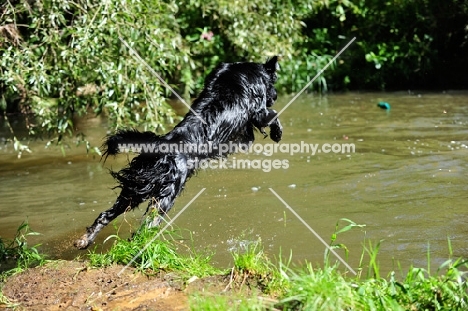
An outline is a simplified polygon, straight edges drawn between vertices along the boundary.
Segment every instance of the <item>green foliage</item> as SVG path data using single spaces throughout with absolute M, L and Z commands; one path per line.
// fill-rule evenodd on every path
M 233 253 L 234 263 L 226 290 L 217 295 L 198 293 L 192 294 L 190 300 L 191 310 L 352 310 L 468 310 L 468 286 L 466 282 L 467 260 L 453 259 L 450 241 L 448 241 L 450 258 L 440 266 L 435 275 L 430 272 L 430 253 L 428 249 L 428 265 L 427 269 L 411 267 L 407 273 L 398 278 L 395 272 L 391 272 L 386 278 L 381 276 L 377 262 L 380 243 L 364 247 L 363 253 L 369 255 L 369 272 L 367 276 L 352 277 L 341 272 L 338 265 L 330 265 L 327 260 L 323 267 L 313 267 L 309 262 L 300 268 L 290 268 L 290 260 L 285 264 L 281 261 L 275 265 L 263 251 L 260 240 L 245 244 L 245 248 Z M 172 239 L 153 239 L 159 232 L 155 229 L 142 228 L 130 241 L 114 236 L 115 240 L 111 249 L 105 254 L 90 253 L 90 265 L 102 267 L 116 263 L 125 265 L 136 259 L 131 265 L 147 273 L 152 274 L 159 270 L 176 271 L 187 278 L 195 276 L 226 275 L 226 271 L 215 269 L 209 264 L 210 256 L 201 256 L 191 252 L 187 255 L 179 255 L 173 232 L 168 236 Z M 3 277 L 44 262 L 44 258 L 35 247 L 29 247 L 26 241 L 27 237 L 38 234 L 31 231 L 27 223 L 23 223 L 18 229 L 13 241 L 0 240 L 0 259 L 16 259 L 17 268 L 3 273 Z M 348 231 L 353 228 L 363 228 L 349 219 L 342 219 L 337 222 L 331 245 L 335 245 L 337 235 Z M 0 303 L 12 305 L 0 292 Z M 232 288 L 228 295 L 223 294 L 228 288 Z M 272 299 L 271 294 L 276 294 L 279 299 Z M 243 289 L 244 284 L 248 286 L 247 293 Z M 339 222 L 346 222 L 341 228 Z M 271 297 L 261 297 L 266 293 Z
M 245 246 L 245 252 L 233 252 L 232 254 L 234 261 L 234 269 L 239 273 L 249 275 L 255 275 L 264 276 L 270 272 L 271 265 L 266 256 L 261 248 L 260 240 L 256 241 L 250 242 Z
M 349 309 L 364 310 L 465 310 L 468 306 L 468 288 L 465 275 L 468 267 L 467 260 L 458 259 L 454 260 L 450 258 L 440 266 L 435 275 L 430 274 L 430 254 L 428 250 L 428 269 L 411 267 L 407 273 L 398 280 L 394 272 L 390 273 L 387 279 L 381 276 L 377 258 L 380 249 L 381 241 L 374 246 L 370 240 L 368 246 L 364 246 L 360 266 L 362 271 L 364 254 L 369 256 L 367 277 L 360 274 L 353 278 L 341 273 L 338 266 L 330 266 L 328 257 L 325 258 L 324 268 L 314 268 L 308 263 L 304 269 L 296 270 L 288 268 L 280 268 L 284 271 L 281 275 L 286 281 L 282 298 L 276 307 L 285 310 L 345 310 Z M 349 224 L 340 229 L 338 220 L 332 239 L 333 246 L 337 235 L 356 227 L 362 228 L 364 225 L 359 225 L 348 219 L 339 219 Z M 450 257 L 452 254 L 450 240 L 449 247 Z
M 288 286 L 280 303 L 286 310 L 344 310 L 349 309 L 364 310 L 355 292 L 354 284 L 346 280 L 344 276 L 340 274 L 336 266 L 322 269 L 313 269 L 311 264 L 307 264 L 306 268 L 297 272 L 289 269 L 287 274 Z
M 306 39 L 301 32 L 303 18 L 317 5 L 323 5 L 326 1 L 308 2 L 294 1 L 282 3 L 271 1 L 262 2 L 213 0 L 175 1 L 144 0 L 97 3 L 88 0 L 68 1 L 46 1 L 26 2 L 9 0 L 0 6 L 0 91 L 2 98 L 0 111 L 18 111 L 27 115 L 27 126 L 31 135 L 50 135 L 54 143 L 74 133 L 73 117 L 91 113 L 107 113 L 112 127 L 140 127 L 153 130 L 162 130 L 174 121 L 174 113 L 167 103 L 167 98 L 171 94 L 149 67 L 188 99 L 200 92 L 205 76 L 221 61 L 260 61 L 277 54 L 282 55 L 283 70 L 278 87 L 289 90 L 297 90 L 332 58 L 317 50 L 307 53 L 302 46 Z M 326 88 L 326 80 L 322 78 L 318 81 Z M 291 75 L 298 81 L 290 80 Z
M 43 131 L 57 135 L 58 140 L 73 133 L 73 116 L 90 112 L 99 113 L 107 111 L 114 127 L 140 125 L 146 128 L 160 129 L 173 121 L 173 113 L 163 98 L 166 93 L 159 80 L 148 71 L 143 64 L 135 59 L 119 38 L 127 41 L 148 64 L 158 72 L 172 74 L 188 70 L 188 49 L 184 46 L 175 18 L 177 7 L 174 2 L 146 1 L 127 1 L 99 3 L 86 0 L 73 1 L 39 1 L 26 5 L 7 1 L 1 8 L 3 12 L 1 24 L 8 35 L 1 36 L 0 47 L 0 88 L 9 107 L 17 103 L 19 111 L 31 113 L 38 118 L 27 123 L 31 135 Z M 175 80 L 184 82 L 182 77 Z
M 233 252 L 232 253 L 234 264 L 231 274 L 231 282 L 241 287 L 246 284 L 250 287 L 260 288 L 265 293 L 273 293 L 280 290 L 283 284 L 280 272 L 275 265 L 271 262 L 263 251 L 262 245 L 260 240 L 248 242 L 243 249 Z
M 224 0 L 214 0 L 212 1 L 188 1 L 180 3 L 180 11 L 178 15 L 183 35 L 190 43 L 190 48 L 196 68 L 204 70 L 196 73 L 196 83 L 197 89 L 201 88 L 204 76 L 210 71 L 221 61 L 237 61 L 244 60 L 262 62 L 267 57 L 281 54 L 281 73 L 277 84 L 278 88 L 288 91 L 298 91 L 333 57 L 321 51 L 304 49 L 304 43 L 308 40 L 301 32 L 304 25 L 302 21 L 316 6 L 322 6 L 329 1 L 289 1 L 285 2 L 271 1 L 254 2 L 245 0 L 235 2 Z M 326 81 L 322 78 L 318 80 L 326 89 Z
M 191 310 L 331 310 L 461 310 L 466 310 L 468 306 L 468 287 L 466 280 L 467 261 L 450 259 L 441 265 L 435 275 L 431 275 L 430 269 L 412 268 L 398 279 L 395 272 L 391 272 L 387 278 L 381 277 L 377 259 L 380 247 L 380 242 L 375 246 L 369 242 L 368 247 L 364 247 L 363 254 L 369 255 L 369 272 L 367 276 L 350 277 L 349 273 L 343 274 L 338 265 L 330 265 L 327 256 L 323 267 L 314 267 L 308 262 L 300 268 L 291 268 L 289 260 L 286 265 L 280 261 L 276 266 L 264 254 L 259 241 L 246 244 L 244 250 L 233 253 L 234 265 L 230 283 L 232 290 L 239 289 L 239 292 L 218 295 L 192 294 L 190 301 Z M 249 281 L 255 280 L 255 276 L 261 279 L 268 275 L 269 281 L 278 285 L 275 292 L 279 299 L 263 298 L 258 294 L 245 294 L 241 296 L 242 284 L 253 285 Z M 348 231 L 353 228 L 363 228 L 365 225 L 359 225 L 348 219 L 341 219 L 337 222 L 331 245 L 335 245 L 337 235 Z M 428 268 L 430 265 L 430 255 L 428 251 Z M 340 228 L 340 222 L 348 223 Z M 451 246 L 449 240 L 449 251 L 451 256 Z M 263 289 L 263 293 L 272 293 Z M 256 288 L 263 288 L 258 283 Z
M 33 266 L 45 263 L 45 259 L 44 255 L 40 254 L 37 248 L 40 245 L 29 246 L 26 239 L 30 236 L 35 236 L 40 234 L 31 230 L 27 222 L 23 222 L 18 228 L 13 240 L 9 241 L 0 238 L 0 262 L 7 263 L 16 262 L 16 268 L 7 272 L 7 274 L 18 272 Z
M 25 269 L 44 264 L 46 261 L 45 256 L 39 252 L 37 248 L 39 244 L 30 247 L 27 242 L 27 237 L 39 235 L 40 234 L 31 230 L 27 222 L 23 222 L 18 228 L 14 237 L 13 240 L 7 240 L 0 238 L 0 305 L 7 308 L 16 308 L 18 305 L 9 300 L 8 297 L 4 296 L 1 290 L 2 284 L 6 278 L 14 274 L 24 271 Z
M 189 277 L 195 276 L 200 277 L 208 276 L 220 272 L 209 264 L 211 256 L 198 254 L 191 251 L 188 255 L 181 255 L 176 252 L 177 248 L 174 241 L 170 241 L 166 239 L 154 238 L 158 233 L 158 228 L 148 229 L 144 226 L 133 236 L 131 240 L 123 239 L 116 235 L 111 236 L 107 239 L 114 238 L 114 244 L 108 252 L 101 254 L 94 252 L 89 253 L 90 266 L 101 267 L 107 266 L 114 264 L 130 265 L 144 272 L 153 273 L 160 270 L 165 271 L 178 271 Z
M 467 263 L 460 260 L 449 260 L 440 267 L 438 275 L 429 275 L 427 270 L 420 268 L 411 268 L 401 282 L 397 280 L 393 271 L 388 280 L 381 278 L 369 278 L 358 283 L 357 291 L 363 304 L 369 306 L 368 309 L 387 310 L 466 310 L 468 306 L 468 296 L 467 291 L 468 287 L 464 278 Z M 446 271 L 446 275 L 441 274 L 443 270 Z
M 204 295 L 200 294 L 192 295 L 189 300 L 190 310 L 195 311 L 217 311 L 221 310 L 226 311 L 253 311 L 270 310 L 266 306 L 265 302 L 256 296 L 247 297 L 246 295 L 238 295 L 229 293 L 229 295 L 221 296 L 216 296 Z
M 462 69 L 467 63 L 468 44 L 464 27 L 468 24 L 468 3 L 455 0 L 402 0 L 394 1 L 360 0 L 257 1 L 197 0 L 184 1 L 134 0 L 95 2 L 89 0 L 65 1 L 48 0 L 36 1 L 7 0 L 0 4 L 0 111 L 23 113 L 30 135 L 46 135 L 54 144 L 73 134 L 83 139 L 82 133 L 75 133 L 73 118 L 90 113 L 108 115 L 111 128 L 140 127 L 148 130 L 163 131 L 177 119 L 168 103 L 171 93 L 158 76 L 167 82 L 188 101 L 201 90 L 205 76 L 221 61 L 262 61 L 274 55 L 281 55 L 278 89 L 284 92 L 298 92 L 328 64 L 340 49 L 355 36 L 357 41 L 311 85 L 308 91 L 355 88 L 381 89 L 386 88 L 412 88 L 420 86 L 450 87 L 449 83 L 465 86 L 466 76 Z M 18 139 L 12 138 L 19 149 Z
M 349 309 L 362 310 L 466 310 L 468 306 L 468 288 L 465 278 L 466 270 L 468 266 L 466 261 L 450 259 L 441 265 L 436 275 L 430 275 L 428 270 L 420 268 L 410 268 L 407 274 L 399 281 L 392 271 L 388 278 L 381 278 L 377 266 L 369 263 L 373 270 L 374 275 L 363 278 L 351 278 L 342 274 L 337 267 L 326 264 L 324 268 L 314 268 L 308 263 L 305 268 L 299 270 L 285 269 L 281 276 L 287 280 L 287 285 L 279 302 L 276 307 L 283 310 L 345 310 Z M 378 251 L 378 246 L 369 252 L 376 255 Z M 375 261 L 375 256 L 371 260 Z
M 464 74 L 456 64 L 468 65 L 466 58 L 468 51 L 467 40 L 465 28 L 468 23 L 468 5 L 467 1 L 447 0 L 430 1 L 426 0 L 402 0 L 394 1 L 360 0 L 358 1 L 329 1 L 327 6 L 323 6 L 305 20 L 307 26 L 305 30 L 313 48 L 317 48 L 325 53 L 332 50 L 337 50 L 342 45 L 341 40 L 357 37 L 356 43 L 341 58 L 335 71 L 327 74 L 329 83 L 336 89 L 351 88 L 381 89 L 390 88 L 406 89 L 420 87 L 446 88 L 450 87 L 465 88 L 467 81 Z M 455 77 L 446 76 L 442 79 L 438 75 L 449 74 L 450 70 Z
M 363 228 L 367 225 L 362 225 L 358 224 L 353 221 L 346 218 L 342 218 L 337 221 L 337 222 L 335 226 L 335 230 L 331 237 L 330 247 L 334 249 L 342 249 L 345 251 L 346 259 L 348 256 L 349 251 L 345 244 L 341 243 L 336 243 L 336 241 L 338 237 L 338 235 L 346 232 L 354 228 Z M 325 258 L 324 262 L 328 264 L 329 260 L 330 253 L 327 248 L 325 254 Z M 344 222 L 348 224 L 346 225 L 340 229 L 340 222 Z

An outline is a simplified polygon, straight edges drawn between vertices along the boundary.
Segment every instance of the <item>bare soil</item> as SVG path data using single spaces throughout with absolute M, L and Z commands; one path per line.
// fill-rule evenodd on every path
M 3 295 L 11 302 L 19 305 L 17 309 L 32 310 L 152 310 L 188 310 L 188 292 L 202 290 L 208 287 L 215 292 L 222 290 L 226 285 L 225 280 L 221 277 L 193 281 L 187 287 L 177 275 L 161 274 L 149 277 L 140 273 L 136 272 L 134 268 L 128 268 L 121 273 L 123 266 L 114 266 L 99 269 L 89 268 L 85 262 L 71 261 L 53 261 L 43 266 L 29 269 L 19 274 L 9 277 L 2 288 Z M 5 306 L 0 304 L 0 309 Z

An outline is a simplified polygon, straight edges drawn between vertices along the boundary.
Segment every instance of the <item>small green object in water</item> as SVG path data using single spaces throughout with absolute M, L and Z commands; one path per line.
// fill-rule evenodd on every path
M 390 108 L 391 108 L 389 103 L 385 102 L 381 101 L 383 102 L 380 102 L 376 105 L 379 107 L 383 109 L 390 110 Z

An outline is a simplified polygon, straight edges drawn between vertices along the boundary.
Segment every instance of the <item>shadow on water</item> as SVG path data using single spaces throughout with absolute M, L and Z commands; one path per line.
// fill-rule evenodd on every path
M 370 93 L 364 94 L 351 93 L 346 95 L 302 96 L 280 115 L 285 129 L 282 144 L 313 144 L 335 146 L 354 143 L 355 153 L 298 152 L 292 155 L 284 150 L 270 155 L 264 144 L 272 143 L 269 139 L 263 140 L 259 135 L 256 142 L 263 144 L 263 152 L 230 156 L 230 163 L 241 160 L 270 162 L 277 159 L 289 166 L 268 171 L 267 167 L 236 169 L 204 169 L 188 182 L 185 192 L 177 201 L 171 216 L 187 204 L 203 187 L 207 189 L 175 222 L 176 228 L 183 228 L 184 244 L 194 245 L 196 249 L 216 252 L 214 260 L 224 267 L 230 262 L 229 250 L 240 247 L 246 241 L 261 238 L 267 252 L 272 256 L 292 251 L 294 262 L 305 260 L 319 263 L 323 261 L 324 247 L 284 206 L 268 189 L 272 188 L 328 242 L 339 218 L 348 218 L 367 227 L 340 234 L 337 241 L 348 246 L 350 266 L 357 267 L 361 253 L 364 236 L 375 243 L 383 239 L 379 260 L 384 271 L 395 268 L 394 259 L 406 268 L 411 264 L 425 267 L 427 249 L 430 244 L 432 263 L 437 266 L 448 257 L 447 238 L 451 240 L 455 256 L 468 256 L 466 243 L 468 211 L 465 207 L 468 187 L 468 117 L 468 93 L 426 94 Z M 82 253 L 73 249 L 72 240 L 82 234 L 100 212 L 108 208 L 116 198 L 115 184 L 107 170 L 121 168 L 127 161 L 125 156 L 102 163 L 97 155 L 87 154 L 84 147 L 70 147 L 64 157 L 56 146 L 44 150 L 44 141 L 30 143 L 33 152 L 18 159 L 11 145 L 0 145 L 0 237 L 11 238 L 21 222 L 27 219 L 31 228 L 43 234 L 33 239 L 55 257 L 70 258 Z M 81 122 L 92 144 L 99 145 L 106 134 L 105 123 L 98 119 L 88 119 Z M 114 224 L 125 237 L 139 224 L 145 205 L 119 219 Z M 117 230 L 110 225 L 99 237 L 97 245 Z M 391 110 L 384 110 L 377 107 L 379 101 L 389 102 Z M 277 105 L 278 110 L 288 102 L 289 98 L 282 98 Z M 1 124 L 1 136 L 8 136 L 6 128 Z

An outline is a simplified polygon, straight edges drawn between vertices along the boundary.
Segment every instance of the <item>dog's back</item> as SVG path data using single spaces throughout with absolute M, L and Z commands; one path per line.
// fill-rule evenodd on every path
M 93 241 L 100 230 L 119 215 L 129 208 L 134 208 L 144 201 L 150 199 L 148 207 L 156 208 L 159 215 L 164 216 L 174 204 L 174 200 L 182 191 L 186 182 L 197 168 L 192 165 L 198 161 L 226 156 L 234 151 L 220 148 L 222 144 L 249 144 L 253 142 L 255 128 L 266 136 L 265 128 L 270 127 L 270 137 L 277 142 L 281 139 L 282 129 L 275 111 L 270 108 L 276 99 L 274 84 L 276 80 L 277 56 L 263 64 L 253 63 L 222 63 L 206 79 L 204 89 L 193 103 L 190 110 L 181 122 L 170 132 L 162 136 L 149 132 L 139 132 L 135 130 L 122 130 L 107 138 L 103 146 L 104 150 L 103 156 L 116 155 L 122 150 L 122 146 L 144 146 L 138 156 L 134 157 L 128 166 L 118 172 L 112 172 L 122 190 L 114 205 L 100 215 L 81 238 L 75 241 L 75 247 L 85 248 Z M 202 145 L 211 145 L 211 152 L 197 148 L 188 151 L 166 147 L 174 144 L 182 147 L 187 144 Z

